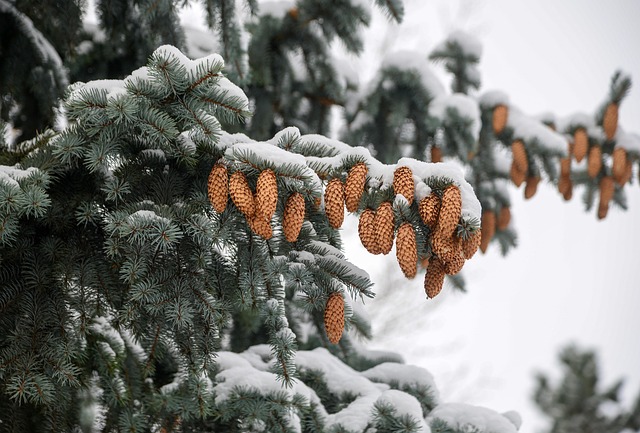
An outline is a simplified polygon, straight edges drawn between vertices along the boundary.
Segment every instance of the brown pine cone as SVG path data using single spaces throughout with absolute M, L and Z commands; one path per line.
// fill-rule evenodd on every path
M 602 154 L 601 149 L 599 145 L 594 145 L 589 149 L 588 160 L 587 172 L 590 178 L 595 178 L 601 170 L 602 164 Z
M 431 162 L 434 163 L 442 162 L 442 149 L 434 145 L 432 145 L 430 150 Z
M 392 248 L 394 237 L 394 213 L 390 202 L 383 202 L 376 211 L 374 222 L 376 239 L 376 243 L 381 253 L 387 255 Z
M 526 174 L 528 170 L 528 160 L 526 151 L 525 146 L 523 141 L 518 139 L 513 141 L 511 148 L 512 148 L 513 162 L 519 172 Z
M 603 176 L 600 180 L 599 186 L 600 196 L 600 205 L 605 204 L 608 206 L 609 203 L 613 198 L 615 190 L 615 184 L 612 176 Z
M 325 211 L 330 225 L 334 228 L 340 228 L 344 220 L 344 187 L 339 178 L 334 178 L 329 181 L 325 190 L 325 195 L 324 199 L 325 203 Z
M 569 188 L 571 183 L 570 177 L 567 175 L 568 176 L 562 175 L 558 178 L 558 191 L 562 194 L 564 195 Z
M 246 177 L 242 171 L 236 171 L 231 175 L 229 185 L 229 192 L 233 202 L 240 212 L 242 212 L 249 220 L 255 213 L 255 206 L 253 194 L 248 184 Z
M 505 104 L 501 104 L 496 106 L 493 110 L 492 122 L 492 126 L 495 134 L 498 135 L 502 133 L 507 123 L 508 117 L 508 108 Z
M 560 175 L 563 176 L 570 176 L 571 159 L 572 158 L 569 157 L 565 158 L 561 158 L 560 161 Z
M 632 163 L 630 159 L 627 159 L 625 166 L 625 175 L 623 179 L 622 185 L 627 184 L 625 183 L 630 182 L 633 174 L 633 170 Z
M 262 171 L 258 177 L 256 187 L 255 201 L 257 208 L 266 220 L 270 220 L 275 212 L 277 206 L 278 196 L 277 180 L 274 172 L 268 168 Z
M 344 314 L 344 299 L 340 293 L 334 292 L 328 298 L 324 314 L 324 323 L 327 336 L 329 340 L 332 344 L 337 344 L 341 338 L 344 328 L 345 323 Z
M 419 213 L 421 218 L 425 224 L 433 230 L 436 227 L 439 215 L 441 204 L 441 200 L 435 193 L 431 193 L 429 196 L 425 197 L 420 201 L 419 206 Z
M 216 212 L 221 213 L 225 210 L 228 199 L 228 194 L 229 182 L 227 170 L 225 166 L 221 164 L 215 164 L 210 173 L 208 179 L 208 199 Z
M 420 263 L 422 267 L 422 268 L 427 269 L 429 265 L 430 261 L 428 257 L 426 257 L 421 259 Z
M 471 236 L 466 239 L 462 241 L 462 249 L 465 259 L 471 259 L 475 254 L 479 248 L 482 237 L 482 233 L 481 229 L 477 229 Z
M 526 172 L 521 172 L 518 168 L 515 162 L 516 161 L 513 161 L 510 170 L 510 176 L 513 183 L 518 187 L 520 187 L 525 180 L 526 180 L 527 174 Z
M 627 153 L 625 149 L 621 147 L 617 147 L 613 150 L 612 157 L 612 174 L 615 181 L 618 185 L 623 185 L 627 170 Z
M 465 259 L 464 254 L 460 247 L 448 262 L 444 262 L 444 270 L 447 275 L 454 275 L 460 272 L 463 267 L 465 263 Z
M 272 228 L 269 221 L 262 214 L 256 213 L 251 217 L 247 217 L 247 221 L 250 229 L 255 233 L 261 237 L 268 240 L 273 236 Z
M 424 285 L 425 291 L 428 298 L 433 298 L 439 294 L 442 289 L 444 282 L 445 273 L 444 264 L 437 258 L 433 258 L 429 263 L 425 276 Z
M 493 211 L 489 210 L 485 210 L 482 214 L 481 229 L 482 234 L 480 246 L 480 250 L 485 253 L 487 249 L 489 244 L 495 233 L 496 229 L 496 215 Z
M 566 187 L 565 187 L 563 192 L 562 193 L 564 200 L 567 201 L 571 200 L 572 196 L 573 189 L 573 185 L 572 181 L 568 178 L 566 180 Z
M 613 102 L 608 104 L 605 110 L 603 121 L 603 127 L 607 140 L 612 140 L 616 133 L 617 128 L 618 124 L 618 114 L 619 108 L 618 104 Z
M 541 179 L 539 176 L 529 176 L 526 181 L 524 193 L 524 199 L 528 199 L 532 198 L 535 194 L 537 190 L 538 185 Z
M 442 193 L 441 205 L 438 220 L 436 232 L 438 237 L 449 238 L 453 236 L 461 216 L 461 211 L 462 203 L 460 189 L 454 185 L 449 185 Z
M 375 217 L 376 213 L 373 209 L 367 208 L 362 213 L 359 220 L 358 229 L 359 236 L 362 244 L 369 253 L 379 255 L 381 251 L 377 244 L 376 237 L 376 232 Z
M 461 249 L 461 243 L 459 238 L 455 236 L 444 238 L 440 236 L 433 236 L 431 240 L 431 245 L 433 253 L 439 257 L 444 264 L 454 259 Z
M 598 219 L 602 219 L 606 218 L 609 209 L 609 205 L 607 204 L 600 203 L 599 208 L 598 206 L 598 211 L 597 215 Z
M 577 162 L 580 162 L 587 154 L 589 146 L 588 140 L 588 136 L 585 128 L 580 127 L 575 130 L 574 135 L 574 143 L 573 152 Z
M 414 278 L 417 272 L 417 249 L 415 232 L 413 227 L 410 223 L 406 222 L 399 227 L 396 242 L 396 255 L 398 263 L 406 278 Z
M 507 206 L 505 206 L 500 209 L 497 220 L 497 226 L 496 226 L 498 230 L 505 230 L 509 225 L 511 218 L 510 208 Z
M 393 185 L 394 193 L 403 195 L 407 200 L 410 206 L 413 202 L 414 198 L 414 189 L 415 187 L 412 170 L 409 167 L 403 166 L 397 168 L 394 172 Z
M 361 162 L 354 165 L 350 170 L 345 183 L 345 200 L 347 211 L 351 212 L 355 212 L 358 208 L 365 186 L 366 178 L 368 170 L 367 165 Z
M 305 204 L 304 197 L 298 192 L 294 192 L 289 197 L 286 202 L 283 217 L 283 230 L 285 237 L 288 242 L 296 242 L 298 238 L 305 216 Z

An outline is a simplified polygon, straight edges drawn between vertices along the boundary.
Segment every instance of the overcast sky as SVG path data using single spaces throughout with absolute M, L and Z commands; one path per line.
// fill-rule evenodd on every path
M 568 204 L 551 185 L 541 185 L 537 195 L 529 201 L 522 200 L 522 190 L 512 189 L 512 216 L 519 235 L 519 246 L 503 259 L 494 244 L 485 256 L 479 254 L 464 266 L 469 294 L 445 292 L 434 301 L 425 301 L 420 281 L 407 282 L 384 266 L 383 259 L 365 254 L 353 234 L 346 250 L 377 280 L 380 297 L 393 290 L 393 296 L 369 306 L 379 337 L 374 345 L 403 353 L 409 362 L 427 367 L 434 375 L 444 400 L 465 401 L 503 411 L 515 409 L 524 416 L 523 433 L 533 433 L 542 423 L 531 401 L 534 371 L 544 370 L 558 376 L 557 351 L 569 341 L 598 350 L 605 385 L 620 377 L 628 378 L 623 392 L 627 402 L 640 391 L 640 345 L 638 340 L 640 297 L 640 278 L 637 267 L 640 262 L 640 188 L 637 177 L 627 188 L 629 211 L 612 208 L 604 221 L 597 221 L 594 211 L 585 213 L 579 188 Z M 513 2 L 507 0 L 465 1 L 407 1 L 407 20 L 399 29 L 375 32 L 370 38 L 379 46 L 422 50 L 425 54 L 450 30 L 459 29 L 471 32 L 483 42 L 484 51 L 480 66 L 483 80 L 482 90 L 497 89 L 507 92 L 514 104 L 530 115 L 550 111 L 562 116 L 580 111 L 592 113 L 606 96 L 611 75 L 619 67 L 640 84 L 640 1 L 633 0 L 605 2 L 594 0 Z M 621 106 L 620 123 L 627 131 L 640 132 L 640 89 L 636 85 Z M 382 303 L 388 309 L 385 315 L 395 317 L 394 324 L 387 321 L 377 312 Z

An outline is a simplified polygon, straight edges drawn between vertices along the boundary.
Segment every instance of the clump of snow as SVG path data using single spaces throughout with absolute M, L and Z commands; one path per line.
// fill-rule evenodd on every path
M 640 135 L 635 133 L 625 133 L 619 125 L 618 130 L 616 136 L 616 147 L 621 147 L 625 149 L 629 152 L 640 154 Z
M 461 30 L 457 30 L 449 34 L 446 39 L 435 47 L 433 51 L 439 51 L 444 52 L 448 51 L 447 45 L 451 44 L 455 44 L 459 46 L 464 55 L 468 56 L 472 56 L 479 59 L 482 54 L 482 43 L 474 36 Z
M 471 130 L 472 136 L 477 139 L 481 128 L 481 124 L 480 111 L 476 100 L 470 96 L 460 93 L 456 93 L 449 95 L 441 95 L 433 100 L 429 107 L 430 114 L 444 122 L 449 117 L 448 110 L 453 109 L 457 111 L 460 116 L 470 119 L 472 121 Z
M 220 52 L 221 48 L 217 38 L 209 31 L 207 31 L 188 25 L 182 25 L 185 33 L 187 51 L 188 55 L 193 58 L 200 58 L 216 52 Z
M 507 126 L 513 129 L 514 137 L 524 140 L 525 144 L 529 141 L 535 141 L 542 147 L 555 154 L 565 156 L 567 152 L 567 142 L 564 136 L 552 130 L 541 122 L 534 119 L 523 114 L 514 108 L 511 108 L 507 122 Z
M 522 424 L 522 418 L 520 414 L 517 412 L 512 410 L 505 412 L 501 414 L 506 418 L 519 430 Z
M 285 16 L 287 12 L 295 7 L 295 2 L 288 0 L 280 0 L 276 1 L 263 1 L 258 3 L 258 10 L 257 12 L 258 16 L 270 16 L 276 18 L 281 18 Z
M 332 414 L 327 417 L 327 421 L 328 427 L 333 426 L 342 426 L 346 431 L 361 432 L 366 431 L 367 427 L 372 421 L 373 416 L 372 411 L 373 406 L 381 391 L 377 389 L 370 394 L 358 397 L 346 407 L 337 413 Z
M 433 396 L 437 401 L 438 395 L 438 391 L 436 387 L 434 379 L 431 373 L 425 369 L 417 366 L 400 364 L 393 362 L 385 362 L 363 372 L 362 375 L 372 381 L 388 383 L 397 382 L 400 387 L 415 385 L 428 387 L 431 391 Z
M 402 50 L 387 54 L 384 58 L 382 64 L 382 69 L 389 68 L 393 68 L 406 71 L 413 70 L 418 74 L 421 80 L 422 84 L 431 96 L 436 97 L 445 93 L 444 87 L 432 70 L 430 65 L 425 55 L 418 51 Z
M 25 169 L 19 168 L 19 165 L 11 166 L 0 165 L 0 182 L 4 181 L 8 184 L 19 188 L 19 181 L 39 172 L 38 168 L 32 167 Z
M 415 193 L 414 193 L 416 201 L 420 201 L 424 198 L 431 194 L 432 190 L 427 184 L 422 181 L 418 181 L 420 182 L 415 182 Z
M 428 416 L 427 421 L 434 419 L 439 419 L 444 421 L 455 429 L 463 430 L 474 428 L 481 432 L 492 433 L 516 433 L 517 429 L 510 419 L 490 409 L 485 408 L 462 403 L 442 403 L 435 407 Z
M 148 220 L 153 220 L 162 222 L 166 223 L 170 223 L 169 219 L 162 217 L 158 215 L 153 211 L 149 210 L 139 210 L 130 215 L 128 218 L 130 221 L 141 220 L 139 219 Z
M 119 354 L 123 354 L 125 349 L 125 343 L 120 334 L 109 322 L 109 318 L 102 316 L 94 317 L 88 329 L 91 333 L 102 336 L 108 343 L 113 350 Z
M 423 418 L 421 405 L 415 397 L 406 393 L 396 390 L 387 390 L 382 393 L 377 400 L 378 403 L 386 403 L 392 405 L 396 411 L 397 416 L 407 415 L 413 418 L 418 424 L 418 432 L 425 433 L 430 433 L 431 430 Z
M 498 105 L 504 105 L 509 106 L 509 98 L 507 94 L 501 91 L 495 90 L 491 90 L 493 91 L 488 91 L 482 94 L 479 99 L 479 103 L 482 108 L 492 108 Z

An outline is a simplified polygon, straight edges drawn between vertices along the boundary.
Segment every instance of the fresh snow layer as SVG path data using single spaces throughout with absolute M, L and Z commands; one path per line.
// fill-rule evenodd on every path
M 363 376 L 373 381 L 387 383 L 397 382 L 399 387 L 415 385 L 428 387 L 437 401 L 438 397 L 438 392 L 432 374 L 423 368 L 417 366 L 400 364 L 393 362 L 385 362 L 363 372 Z
M 433 100 L 429 107 L 429 113 L 444 122 L 448 117 L 448 109 L 455 109 L 460 116 L 470 119 L 472 121 L 471 132 L 472 135 L 477 141 L 481 127 L 481 122 L 480 111 L 476 100 L 468 95 L 457 93 L 447 95 L 443 95 L 439 96 Z
M 257 4 L 258 8 L 258 16 L 270 16 L 276 18 L 282 18 L 286 15 L 288 11 L 295 7 L 295 2 L 288 0 L 281 0 L 279 1 L 262 1 Z
M 493 91 L 488 91 L 482 94 L 479 99 L 480 106 L 484 108 L 491 108 L 497 105 L 504 105 L 509 106 L 509 98 L 507 94 L 501 91 L 495 90 L 491 90 Z
M 446 39 L 435 47 L 433 51 L 437 51 L 444 52 L 448 51 L 447 46 L 449 44 L 457 44 L 465 55 L 480 58 L 482 54 L 482 44 L 476 37 L 462 31 L 459 30 L 451 32 Z
M 8 166 L 0 165 L 0 182 L 3 181 L 10 185 L 17 187 L 19 186 L 19 181 L 33 174 L 38 172 L 38 169 L 34 167 L 30 167 L 25 169 L 18 168 L 18 165 L 14 166 Z
M 424 54 L 418 51 L 403 50 L 394 52 L 385 56 L 382 63 L 382 69 L 389 68 L 395 68 L 399 70 L 412 70 L 419 74 L 423 85 L 431 96 L 436 97 L 445 94 L 444 87 L 432 70 L 428 60 Z
M 620 147 L 624 148 L 629 152 L 640 154 L 640 135 L 635 133 L 627 133 L 622 130 L 620 126 L 618 126 L 618 130 L 616 136 L 616 147 Z
M 465 431 L 474 427 L 480 432 L 485 433 L 517 433 L 517 428 L 511 420 L 513 414 L 508 418 L 490 409 L 461 403 L 442 403 L 435 407 L 431 412 L 426 420 L 435 419 L 441 419 L 454 428 Z
M 400 391 L 391 389 L 383 392 L 377 400 L 378 403 L 386 403 L 392 405 L 396 411 L 396 416 L 408 415 L 414 419 L 418 424 L 418 428 L 417 432 L 424 433 L 430 433 L 431 430 L 424 420 L 420 403 L 414 396 Z
M 547 126 L 539 121 L 525 115 L 520 112 L 516 109 L 512 107 L 510 110 L 507 121 L 507 126 L 513 129 L 514 137 L 524 140 L 525 144 L 529 141 L 536 141 L 542 147 L 555 154 L 562 155 L 566 155 L 567 151 L 567 142 L 563 135 L 553 131 Z

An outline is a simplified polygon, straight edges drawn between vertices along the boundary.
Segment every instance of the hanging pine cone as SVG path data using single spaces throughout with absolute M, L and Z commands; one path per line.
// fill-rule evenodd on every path
M 325 203 L 325 211 L 330 224 L 334 228 L 340 228 L 344 220 L 344 188 L 340 179 L 334 178 L 329 181 L 325 190 L 325 195 L 324 199 Z
M 462 203 L 460 189 L 455 185 L 449 185 L 442 193 L 441 205 L 438 220 L 436 232 L 438 237 L 449 238 L 453 236 L 461 216 L 461 209 Z
M 381 253 L 385 255 L 389 253 L 393 245 L 395 224 L 394 219 L 394 213 L 390 202 L 383 202 L 376 211 L 374 222 L 376 238 L 376 243 Z
M 350 170 L 345 183 L 345 200 L 347 211 L 351 212 L 355 212 L 358 208 L 364 190 L 368 169 L 365 163 L 360 162 L 354 165 Z
M 256 187 L 255 202 L 257 209 L 266 220 L 270 220 L 275 212 L 277 206 L 278 196 L 277 180 L 274 172 L 269 169 L 264 169 L 258 177 Z
M 340 293 L 334 292 L 329 297 L 327 301 L 324 316 L 324 323 L 327 336 L 329 340 L 332 344 L 337 344 L 341 338 L 344 328 L 345 323 L 344 316 L 344 299 Z
M 617 147 L 613 150 L 612 157 L 612 174 L 613 178 L 618 185 L 623 185 L 627 170 L 627 153 L 625 149 L 621 147 Z
M 442 150 L 438 146 L 432 145 L 430 150 L 431 162 L 434 163 L 442 162 Z
M 518 168 L 514 160 L 511 165 L 510 172 L 510 177 L 512 181 L 516 187 L 520 187 L 525 180 L 526 180 L 527 174 L 526 172 L 521 172 Z
M 573 184 L 571 180 L 568 178 L 566 178 L 566 186 L 563 191 L 562 194 L 565 201 L 570 201 L 572 197 L 573 188 Z
M 271 239 L 273 235 L 272 228 L 269 221 L 262 214 L 256 213 L 251 217 L 247 217 L 247 221 L 250 229 L 255 233 L 261 237 L 265 239 Z
M 461 247 L 461 243 L 459 238 L 453 236 L 445 238 L 440 236 L 434 236 L 432 239 L 431 246 L 433 253 L 437 255 L 441 260 L 444 263 L 448 262 L 454 259 L 455 255 L 460 251 Z
M 440 198 L 436 194 L 432 193 L 429 196 L 425 197 L 420 201 L 419 206 L 419 213 L 421 218 L 425 224 L 433 230 L 436 227 L 439 215 L 441 203 Z
M 449 261 L 443 263 L 444 267 L 445 274 L 450 275 L 454 275 L 460 272 L 463 267 L 465 263 L 465 259 L 464 254 L 461 248 L 457 248 L 455 255 L 454 253 Z
M 513 141 L 511 148 L 512 148 L 513 161 L 518 171 L 526 174 L 528 170 L 528 161 L 525 146 L 523 141 L 518 139 Z
M 208 199 L 216 212 L 221 213 L 225 210 L 228 199 L 228 192 L 229 182 L 227 168 L 221 164 L 214 164 L 208 178 Z
M 413 174 L 410 168 L 405 166 L 396 168 L 394 172 L 393 185 L 394 190 L 395 194 L 400 194 L 404 196 L 407 200 L 410 206 L 413 202 L 414 198 L 414 190 L 415 186 L 413 178 Z
M 609 206 L 608 204 L 603 204 L 601 203 L 598 208 L 597 216 L 599 220 L 606 218 L 607 214 L 608 214 Z
M 375 217 L 376 213 L 373 209 L 367 208 L 362 213 L 359 220 L 358 229 L 359 236 L 362 244 L 369 253 L 376 255 L 381 253 L 376 240 L 376 232 Z
M 416 238 L 413 226 L 410 223 L 406 222 L 399 226 L 396 242 L 396 256 L 400 267 L 406 278 L 414 278 L 417 272 L 417 251 Z
M 511 218 L 510 208 L 507 206 L 503 206 L 500 210 L 498 215 L 497 222 L 497 226 L 496 226 L 498 230 L 505 230 L 509 225 Z
M 493 110 L 492 122 L 492 126 L 495 134 L 498 135 L 502 133 L 507 123 L 508 117 L 508 108 L 505 104 L 495 105 L 495 107 Z
M 600 180 L 599 186 L 600 198 L 600 205 L 605 204 L 608 206 L 609 203 L 613 198 L 615 190 L 615 184 L 613 178 L 610 176 L 603 176 Z
M 570 176 L 570 172 L 571 160 L 568 156 L 567 158 L 561 158 L 560 161 L 560 175 L 563 176 Z
M 433 298 L 439 294 L 442 289 L 444 282 L 445 273 L 444 264 L 437 258 L 433 258 L 429 263 L 425 276 L 424 285 L 425 291 L 428 298 Z
M 479 248 L 482 237 L 482 233 L 481 229 L 478 229 L 470 236 L 466 239 L 462 241 L 462 249 L 465 259 L 469 259 L 473 257 Z
M 296 242 L 298 238 L 305 216 L 305 204 L 304 197 L 298 192 L 294 192 L 288 198 L 285 205 L 283 217 L 283 230 L 285 237 L 288 242 Z
M 630 159 L 627 159 L 625 166 L 625 175 L 622 181 L 622 185 L 627 184 L 625 183 L 630 182 L 633 175 L 633 170 L 632 163 Z
M 577 162 L 580 162 L 587 154 L 589 146 L 587 132 L 585 128 L 581 127 L 575 130 L 574 135 L 574 141 L 573 152 Z
M 618 114 L 619 108 L 618 104 L 612 102 L 607 105 L 604 113 L 603 120 L 603 124 L 602 124 L 607 140 L 612 140 L 616 133 L 617 128 L 618 124 Z
M 524 197 L 525 199 L 529 199 L 533 197 L 536 193 L 538 185 L 541 179 L 539 176 L 529 176 L 526 180 L 525 188 L 524 193 Z
M 427 269 L 430 262 L 429 258 L 427 257 L 421 259 L 420 264 L 422 268 Z
M 493 211 L 489 210 L 485 210 L 482 214 L 481 228 L 482 236 L 480 245 L 480 249 L 484 254 L 487 249 L 489 244 L 495 233 L 496 227 L 496 215 Z
M 255 213 L 255 206 L 253 194 L 248 184 L 246 177 L 242 171 L 236 171 L 231 175 L 229 183 L 229 191 L 232 201 L 241 213 L 243 213 L 249 220 Z
M 601 149 L 599 145 L 594 145 L 589 149 L 587 172 L 590 178 L 595 178 L 601 170 L 602 164 L 602 154 Z

